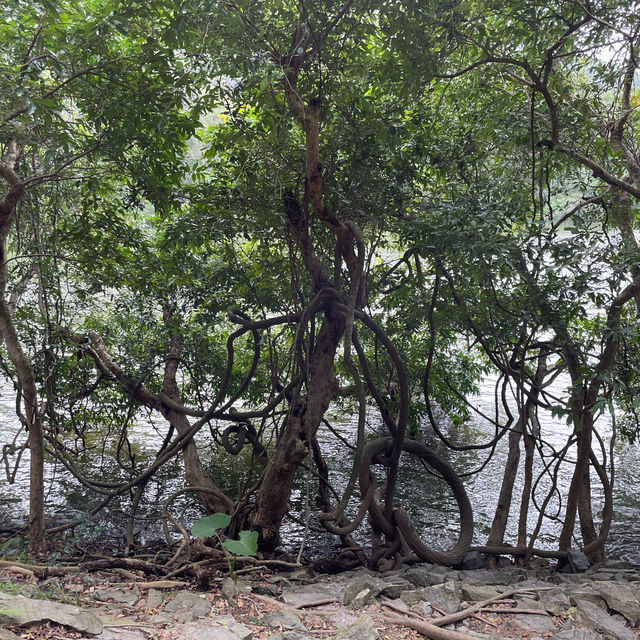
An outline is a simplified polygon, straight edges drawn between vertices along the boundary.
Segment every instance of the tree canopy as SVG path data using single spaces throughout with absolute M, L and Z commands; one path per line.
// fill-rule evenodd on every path
M 0 325 L 3 370 L 13 381 L 31 467 L 29 538 L 33 553 L 45 550 L 44 463 L 55 458 L 93 493 L 92 515 L 116 500 L 129 500 L 128 546 L 139 501 L 164 465 L 181 455 L 186 489 L 198 495 L 203 512 L 230 514 L 229 534 L 254 529 L 262 554 L 276 552 L 296 475 L 312 473 L 317 523 L 372 567 L 389 568 L 410 550 L 423 559 L 455 565 L 473 541 L 473 511 L 453 453 L 507 447 L 508 461 L 485 553 L 528 557 L 535 553 L 540 528 L 558 499 L 562 528 L 555 555 L 564 561 L 579 520 L 581 547 L 594 560 L 602 558 L 613 513 L 613 472 L 608 441 L 638 438 L 640 255 L 635 232 L 640 194 L 638 54 L 640 31 L 639 4 L 573 0 L 498 2 L 329 0 L 299 3 L 189 0 L 181 3 L 68 0 L 61 2 L 11 0 L 2 10 L 0 68 Z M 460 512 L 460 537 L 447 552 L 427 546 L 396 499 L 401 455 L 416 455 L 449 483 Z M 350 441 L 341 443 L 352 471 L 344 487 L 333 487 L 319 438 L 334 411 L 358 415 Z M 445 427 L 469 421 L 478 384 L 489 376 L 496 380 L 495 415 L 484 417 L 496 435 L 483 442 L 464 440 Z M 160 421 L 160 445 L 151 460 L 136 454 L 131 435 L 145 415 Z M 540 432 L 540 411 L 566 417 L 570 426 L 564 447 L 554 449 Z M 525 468 L 517 540 L 504 539 L 518 466 Z M 351 537 L 368 514 L 374 551 L 366 556 Z M 97 474 L 86 474 L 75 461 L 78 455 L 96 456 L 113 454 L 115 469 L 103 458 Z M 240 456 L 235 487 L 216 466 L 228 455 Z M 592 483 L 601 484 L 605 510 L 597 518 Z M 452 452 L 448 463 L 426 444 L 435 438 Z M 559 496 L 555 480 L 562 473 L 571 478 L 568 494 Z M 365 428 L 370 417 L 382 426 L 375 439 Z M 212 460 L 202 451 L 213 441 L 218 448 Z

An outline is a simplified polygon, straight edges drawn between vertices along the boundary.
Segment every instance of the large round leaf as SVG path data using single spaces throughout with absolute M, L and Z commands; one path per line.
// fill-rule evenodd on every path
M 225 528 L 231 521 L 231 517 L 224 513 L 213 513 L 215 514 L 198 519 L 200 520 L 195 521 L 191 529 L 191 533 L 194 537 L 205 538 L 214 535 L 217 530 Z
M 255 556 L 257 552 L 258 533 L 255 531 L 248 531 L 244 530 L 239 532 L 239 540 L 226 539 L 222 544 L 228 551 L 238 556 Z

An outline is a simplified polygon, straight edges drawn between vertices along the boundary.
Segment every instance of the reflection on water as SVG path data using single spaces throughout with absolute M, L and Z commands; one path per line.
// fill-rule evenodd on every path
M 458 534 L 458 509 L 446 483 L 427 472 L 418 460 L 403 456 L 397 497 L 398 505 L 407 508 L 427 545 L 442 549 L 451 546 Z M 88 525 L 75 533 L 120 542 L 124 539 L 125 522 L 132 495 L 128 494 L 113 501 L 106 512 L 97 518 L 86 519 L 86 512 L 99 501 L 101 497 L 79 483 L 59 463 L 49 462 L 46 466 L 46 502 L 48 515 L 54 515 L 57 522 L 84 517 Z M 616 481 L 614 501 L 615 515 L 607 549 L 608 555 L 640 562 L 640 447 L 618 444 L 615 451 Z M 499 444 L 494 455 L 481 472 L 466 478 L 465 482 L 474 510 L 476 526 L 474 544 L 483 544 L 489 531 L 496 505 L 506 458 L 507 442 L 506 436 Z M 24 521 L 28 512 L 28 449 L 24 454 L 13 485 L 9 485 L 4 470 L 0 482 L 0 527 Z M 242 481 L 242 464 L 215 446 L 208 434 L 199 434 L 202 456 L 216 483 L 231 496 L 237 495 Z M 139 515 L 148 516 L 157 515 L 164 499 L 184 485 L 181 463 L 175 460 L 163 467 L 146 489 Z M 324 428 L 319 434 L 319 440 L 330 469 L 330 482 L 339 491 L 345 488 L 351 468 L 351 452 Z M 487 451 L 450 452 L 430 432 L 425 424 L 425 441 L 446 458 L 460 474 L 475 470 L 485 461 Z M 15 414 L 14 392 L 9 384 L 0 387 L 0 443 L 10 443 L 21 428 Z M 461 444 L 489 440 L 493 435 L 493 427 L 477 416 L 468 424 L 457 427 L 444 423 L 443 428 L 452 441 Z M 313 506 L 317 483 L 316 478 L 302 469 L 298 475 L 291 501 L 293 516 L 304 521 L 308 495 Z M 162 429 L 141 419 L 132 438 L 151 460 L 162 439 Z M 564 444 L 569 428 L 564 421 L 541 412 L 542 439 L 557 449 Z M 201 515 L 192 495 L 184 495 L 172 505 L 172 512 L 188 523 Z M 523 480 L 521 471 L 515 482 L 513 504 L 505 542 L 515 542 L 519 501 Z M 559 521 L 545 519 L 537 546 L 553 548 L 560 529 Z M 346 410 L 335 414 L 332 423 L 349 441 L 354 442 L 356 426 L 352 414 L 345 421 Z M 286 520 L 284 535 L 288 546 L 295 549 L 303 540 L 303 527 L 291 520 Z M 158 521 L 139 521 L 135 530 L 140 538 L 161 537 Z M 489 411 L 493 402 L 493 382 L 487 379 L 478 400 Z M 368 437 L 374 438 L 384 434 L 373 410 L 367 425 Z M 569 464 L 558 480 L 559 491 L 565 496 L 569 486 L 571 469 Z M 327 538 L 311 531 L 307 540 L 309 546 L 327 547 Z M 550 481 L 546 479 L 539 484 L 537 496 L 540 503 Z M 75 461 L 90 476 L 92 459 Z M 594 504 L 597 508 L 602 501 L 598 484 L 594 481 Z M 532 506 L 528 524 L 529 532 L 536 525 L 537 513 Z M 361 527 L 354 536 L 364 544 L 368 542 L 365 529 Z M 347 513 L 353 515 L 358 508 L 354 499 Z M 384 482 L 381 470 L 377 470 L 380 484 Z M 310 524 L 319 525 L 312 513 Z

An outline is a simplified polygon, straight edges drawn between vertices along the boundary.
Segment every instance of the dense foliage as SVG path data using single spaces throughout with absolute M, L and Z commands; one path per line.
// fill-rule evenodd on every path
M 597 426 L 607 417 L 607 439 L 636 439 L 638 431 L 640 257 L 635 231 L 640 195 L 638 52 L 640 48 L 640 7 L 633 1 L 492 2 L 331 0 L 294 3 L 189 1 L 181 3 L 68 0 L 61 2 L 9 0 L 0 23 L 0 194 L 0 326 L 3 370 L 14 380 L 31 463 L 30 541 L 33 552 L 44 550 L 43 464 L 55 457 L 93 492 L 92 515 L 119 499 L 131 513 L 128 531 L 131 546 L 136 508 L 155 475 L 180 454 L 188 490 L 199 494 L 204 512 L 231 514 L 229 533 L 253 529 L 262 553 L 276 550 L 296 474 L 313 473 L 318 522 L 349 546 L 353 530 L 369 511 L 378 549 L 364 561 L 383 568 L 409 548 L 426 559 L 454 563 L 467 552 L 472 533 L 471 508 L 454 468 L 433 457 L 422 442 L 438 436 L 451 450 L 508 448 L 508 461 L 488 546 L 520 556 L 532 554 L 542 521 L 561 513 L 560 559 L 566 555 L 579 516 L 582 546 L 593 559 L 601 558 L 613 512 L 611 461 Z M 424 546 L 394 499 L 403 449 L 433 465 L 453 489 L 461 512 L 461 538 L 452 550 L 439 556 Z M 333 410 L 359 414 L 357 431 L 344 446 L 354 469 L 340 496 L 332 486 L 317 434 Z M 445 426 L 466 424 L 477 384 L 488 376 L 496 379 L 495 436 L 488 442 L 456 440 Z M 521 445 L 525 453 L 517 550 L 503 547 Z M 573 428 L 563 448 L 551 448 L 540 432 L 540 411 L 566 416 Z M 161 443 L 150 459 L 136 450 L 135 429 L 142 419 L 153 420 Z M 606 502 L 600 523 L 595 521 L 591 501 L 593 481 L 601 483 Z M 365 420 L 374 415 L 388 439 L 366 442 Z M 558 497 L 553 481 L 561 473 L 572 478 L 567 495 Z M 383 489 L 369 479 L 369 466 L 384 464 Z M 87 474 L 77 462 L 85 455 L 100 472 Z M 230 482 L 228 457 L 244 454 Z M 218 452 L 210 463 L 200 459 L 213 442 Z M 538 454 L 547 484 L 535 480 Z M 535 505 L 538 523 L 532 532 L 526 523 Z M 4 456 L 14 461 L 21 444 L 13 443 Z

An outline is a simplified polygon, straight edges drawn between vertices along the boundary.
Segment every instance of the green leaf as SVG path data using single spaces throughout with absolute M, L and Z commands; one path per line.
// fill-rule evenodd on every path
M 191 533 L 194 537 L 205 538 L 214 535 L 217 530 L 225 528 L 231 522 L 231 518 L 229 515 L 222 513 L 217 513 L 201 518 L 195 521 L 191 529 Z
M 226 539 L 222 544 L 229 552 L 239 556 L 255 556 L 257 553 L 258 533 L 255 531 L 248 531 L 244 530 L 239 532 L 239 540 Z

